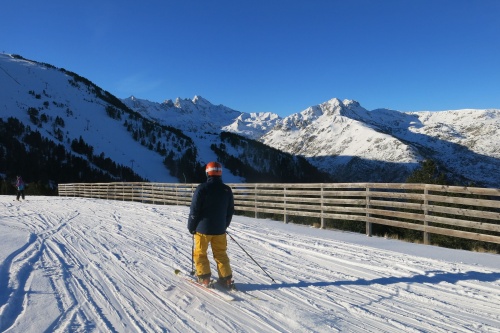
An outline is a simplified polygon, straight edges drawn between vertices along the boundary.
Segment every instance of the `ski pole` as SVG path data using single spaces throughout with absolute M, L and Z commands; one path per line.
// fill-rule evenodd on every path
M 277 282 L 260 266 L 255 260 L 240 244 L 226 231 L 226 234 L 242 249 L 254 262 L 275 284 Z
M 191 272 L 192 277 L 195 273 L 194 266 L 194 242 L 195 244 L 194 239 L 194 233 L 192 236 L 192 249 L 191 264 L 192 264 L 191 271 Z

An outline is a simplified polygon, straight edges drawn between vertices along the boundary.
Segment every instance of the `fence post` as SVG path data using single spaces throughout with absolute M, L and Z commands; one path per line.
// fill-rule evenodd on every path
M 428 189 L 426 184 L 424 187 L 424 213 L 424 229 L 423 240 L 425 245 L 431 244 L 430 243 L 430 233 L 427 232 L 428 222 Z
M 284 223 L 286 224 L 288 223 L 287 210 L 286 192 L 286 187 L 283 188 L 284 192 L 283 191 L 284 195 Z
M 162 183 L 161 186 L 161 203 L 162 201 L 165 206 L 167 199 L 166 197 L 165 199 L 165 187 L 168 185 L 164 183 Z
M 255 216 L 256 220 L 258 218 L 257 205 L 258 207 L 257 202 L 257 184 L 255 184 L 254 187 L 254 202 Z
M 324 185 L 325 184 L 321 183 L 321 193 L 320 191 L 321 199 L 321 223 L 320 228 L 323 229 L 325 228 L 324 221 Z
M 176 205 L 179 205 L 179 188 L 177 184 L 173 184 L 175 189 L 175 195 Z M 187 193 L 187 186 L 185 190 Z
M 372 236 L 372 224 L 373 223 L 369 222 L 370 215 L 368 211 L 368 210 L 370 207 L 370 189 L 367 185 L 366 187 L 366 218 L 367 216 L 366 223 L 366 235 L 370 237 Z

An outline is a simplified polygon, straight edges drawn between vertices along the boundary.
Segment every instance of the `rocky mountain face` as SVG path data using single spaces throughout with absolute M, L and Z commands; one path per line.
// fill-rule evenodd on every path
M 354 101 L 334 99 L 285 118 L 277 123 L 275 127 L 260 138 L 262 142 L 281 150 L 306 157 L 314 165 L 338 178 L 353 181 L 402 181 L 423 159 L 433 159 L 458 183 L 474 183 L 498 187 L 500 183 L 500 177 L 496 171 L 500 166 L 500 151 L 498 147 L 500 130 L 500 110 L 464 110 L 433 112 L 401 112 L 383 109 L 368 111 Z

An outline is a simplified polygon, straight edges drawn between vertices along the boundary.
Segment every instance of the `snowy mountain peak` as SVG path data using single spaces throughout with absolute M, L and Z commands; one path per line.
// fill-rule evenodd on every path
M 174 103 L 174 106 L 177 108 L 182 108 L 182 100 L 178 97 L 177 97 Z
M 359 102 L 355 101 L 356 100 L 351 100 L 345 99 L 343 102 L 344 105 L 350 108 L 356 108 L 361 107 Z
M 333 98 L 328 101 L 321 104 L 320 105 L 324 106 L 328 106 L 333 109 L 338 109 L 343 107 L 344 105 L 344 103 L 337 98 Z
M 165 100 L 162 104 L 163 105 L 165 105 L 167 107 L 174 107 L 174 102 L 170 99 Z
M 192 100 L 193 104 L 194 104 L 201 107 L 205 107 L 205 108 L 213 106 L 213 104 L 209 102 L 209 101 L 198 95 L 195 95 L 193 99 Z
M 323 122 L 332 122 L 339 121 L 338 116 L 341 122 L 343 117 L 354 119 L 359 119 L 359 113 L 367 113 L 367 110 L 360 106 L 360 105 L 357 101 L 347 100 L 342 101 L 337 98 L 334 98 L 315 106 L 312 106 L 299 113 L 294 114 L 285 118 L 278 125 L 280 129 L 287 131 L 295 129 L 303 129 L 317 121 Z
M 353 112 L 359 111 L 364 112 L 368 111 L 360 106 L 359 102 L 352 100 L 347 100 L 341 101 L 336 98 L 330 100 L 319 105 L 319 107 L 322 111 L 322 113 L 331 116 L 351 116 Z
M 233 110 L 226 107 L 220 106 L 216 106 L 206 99 L 196 94 L 192 99 L 182 99 L 178 97 L 172 105 L 179 110 L 178 111 L 185 113 L 191 113 L 207 115 L 207 112 L 212 113 L 226 113 L 229 111 L 230 113 L 237 112 Z M 166 105 L 168 106 L 172 104 L 168 103 Z

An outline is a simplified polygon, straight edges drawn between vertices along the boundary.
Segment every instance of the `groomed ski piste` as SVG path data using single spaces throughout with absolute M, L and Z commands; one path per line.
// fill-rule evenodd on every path
M 173 273 L 178 268 L 190 271 L 192 238 L 186 227 L 188 207 L 156 205 L 84 198 L 50 197 L 27 197 L 26 202 L 16 202 L 13 196 L 0 196 L 0 332 L 254 332 L 500 332 L 500 255 L 454 250 L 344 232 L 326 230 L 262 219 L 235 216 L 228 231 L 277 283 L 273 283 L 264 273 L 232 240 L 228 239 L 229 254 L 237 287 L 242 291 L 242 296 L 232 301 L 223 300 L 191 286 Z

